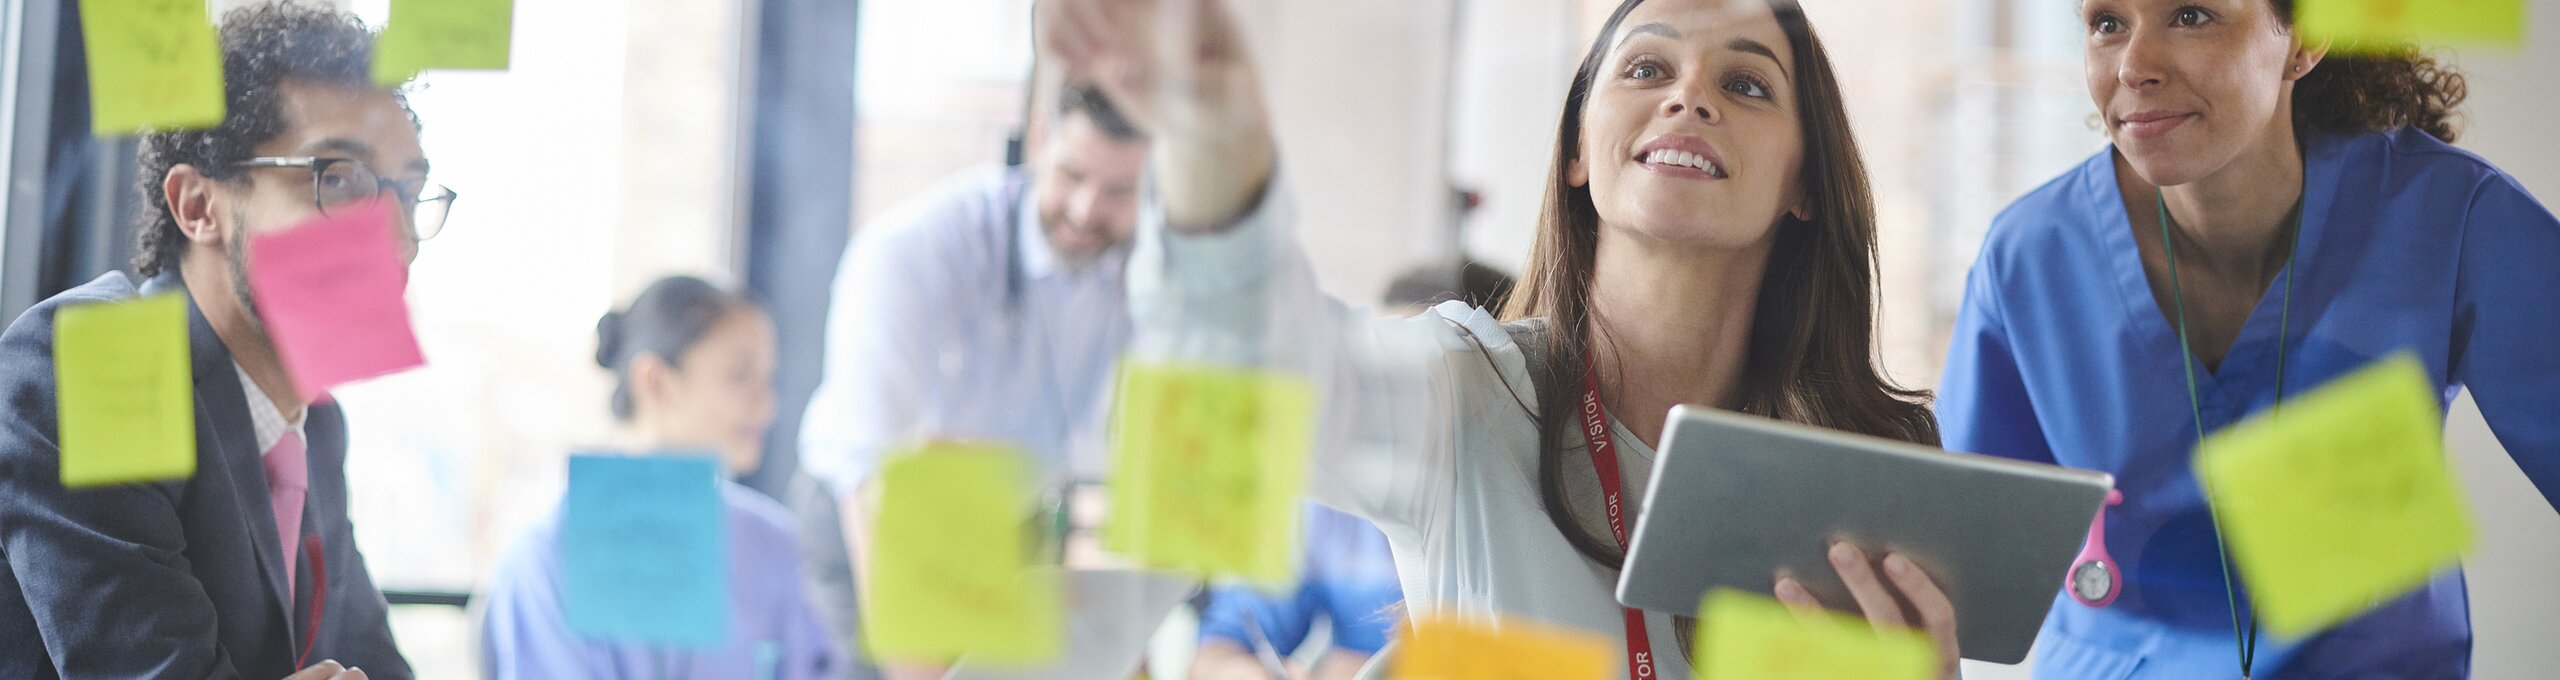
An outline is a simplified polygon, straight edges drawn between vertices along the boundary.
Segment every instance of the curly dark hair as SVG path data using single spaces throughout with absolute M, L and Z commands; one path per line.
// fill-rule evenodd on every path
M 2292 113 L 2297 131 L 2308 135 L 2351 134 L 2407 127 L 2417 129 L 2450 144 L 2459 136 L 2458 109 L 2467 97 L 2467 80 L 2461 72 L 2414 47 L 2340 43 L 2338 48 L 2351 48 L 2352 54 L 2332 53 L 2296 83 Z M 2296 0 L 2270 0 L 2289 26 L 2296 11 Z
M 227 107 L 224 121 L 214 128 L 150 133 L 140 140 L 138 186 L 147 207 L 140 215 L 135 268 L 145 279 L 177 266 L 186 251 L 187 239 L 174 220 L 162 187 L 169 172 L 180 164 L 192 166 L 212 179 L 229 180 L 239 176 L 233 164 L 250 157 L 254 148 L 284 133 L 290 125 L 282 109 L 279 85 L 289 79 L 344 86 L 371 87 L 370 68 L 375 35 L 355 16 L 326 6 L 283 0 L 234 9 L 223 16 L 219 31 Z M 404 95 L 394 89 L 404 113 L 409 108 Z

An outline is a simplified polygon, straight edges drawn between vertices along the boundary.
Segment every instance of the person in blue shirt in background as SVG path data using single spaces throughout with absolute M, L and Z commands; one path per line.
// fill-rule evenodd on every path
M 721 481 L 729 546 L 732 633 L 727 645 L 705 648 L 662 647 L 590 638 L 568 627 L 561 605 L 562 562 L 556 513 L 536 526 L 501 564 L 490 588 L 483 634 L 484 676 L 493 680 L 573 678 L 735 678 L 741 680 L 822 680 L 841 672 L 845 659 L 805 592 L 795 519 L 782 505 L 733 481 Z M 599 323 L 597 361 L 617 375 L 611 409 L 637 435 L 636 450 L 703 449 L 718 452 L 725 473 L 734 476 L 754 469 L 762 458 L 762 438 L 774 416 L 775 332 L 767 313 L 747 298 L 692 277 L 668 277 L 649 286 L 625 311 L 607 314 Z
M 1346 680 L 1353 677 L 1389 640 L 1400 618 L 1395 606 L 1403 599 L 1396 570 L 1385 536 L 1365 520 L 1311 503 L 1305 514 L 1304 567 L 1298 587 L 1292 592 L 1273 596 L 1243 585 L 1215 589 L 1202 616 L 1199 647 L 1190 675 L 1193 680 L 1271 680 L 1273 662 L 1285 663 L 1306 641 L 1318 617 L 1329 622 L 1329 650 L 1310 668 L 1286 668 L 1288 680 Z
M 2124 502 L 2104 512 L 2106 548 L 2124 572 L 2113 602 L 2060 595 L 2038 641 L 2039 678 L 2466 677 L 2472 640 L 2464 578 L 2453 570 L 2356 618 L 2304 639 L 2255 639 L 2243 587 L 2222 565 L 2219 536 L 2191 470 L 2198 438 L 2396 352 L 2415 353 L 2447 402 L 2467 388 L 2520 469 L 2557 506 L 2560 499 L 2560 313 L 2546 299 L 2560 284 L 2560 222 L 2501 169 L 2454 146 L 2453 117 L 2466 92 L 2462 74 L 2414 50 L 2335 45 L 2295 33 L 2292 0 L 2084 0 L 2088 85 L 2113 146 L 2018 201 L 1995 220 L 1966 286 L 1937 408 L 1946 447 L 2114 473 Z
M 1305 517 L 1303 582 L 1294 592 L 1276 596 L 1243 586 L 1214 589 L 1201 615 L 1200 641 L 1190 676 L 1194 680 L 1268 680 L 1274 673 L 1263 654 L 1282 659 L 1296 656 L 1320 615 L 1329 622 L 1329 649 L 1311 668 L 1279 668 L 1291 680 L 1331 680 L 1352 678 L 1387 645 L 1402 616 L 1402 592 L 1391 550 L 1384 534 L 1366 520 L 1310 502 Z M 1453 266 L 1423 266 L 1403 273 L 1390 283 L 1383 307 L 1401 315 L 1420 314 L 1443 301 L 1456 300 L 1483 308 L 1501 308 L 1516 282 L 1510 275 L 1462 254 Z M 1459 192 L 1457 201 L 1464 217 L 1478 203 L 1472 192 Z

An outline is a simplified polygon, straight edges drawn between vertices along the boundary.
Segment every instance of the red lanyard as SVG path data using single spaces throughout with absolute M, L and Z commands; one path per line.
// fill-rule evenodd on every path
M 1588 451 L 1603 490 L 1608 520 L 1612 534 L 1623 553 L 1629 546 L 1622 509 L 1620 471 L 1605 409 L 1600 399 L 1595 370 L 1586 362 L 1585 384 L 1586 390 L 1581 406 Z M 1646 623 L 1641 610 L 1623 606 L 1630 677 L 1636 680 L 1649 680 L 1657 676 Z

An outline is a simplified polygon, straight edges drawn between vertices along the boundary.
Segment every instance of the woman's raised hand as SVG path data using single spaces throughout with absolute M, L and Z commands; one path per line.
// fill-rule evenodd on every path
M 1253 207 L 1272 175 L 1275 154 L 1258 75 L 1237 23 L 1222 0 L 1041 0 L 1035 19 L 1043 53 L 1070 79 L 1099 87 L 1154 139 L 1152 175 L 1169 220 L 1176 229 L 1212 229 L 1227 225 Z

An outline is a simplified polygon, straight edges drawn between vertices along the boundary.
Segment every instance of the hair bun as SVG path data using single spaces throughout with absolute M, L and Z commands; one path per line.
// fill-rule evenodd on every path
M 612 311 L 602 315 L 597 324 L 597 344 L 595 359 L 598 365 L 609 370 L 619 368 L 624 342 L 623 322 L 624 314 L 618 311 Z

